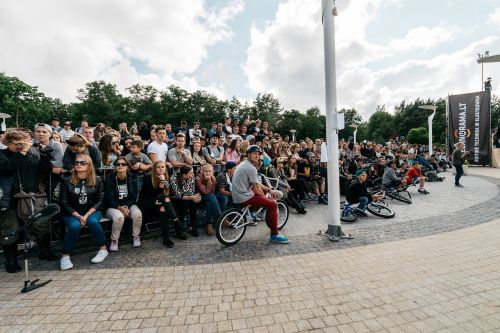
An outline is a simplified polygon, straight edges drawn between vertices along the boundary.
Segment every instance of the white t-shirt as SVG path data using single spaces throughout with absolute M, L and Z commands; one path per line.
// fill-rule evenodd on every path
M 148 155 L 152 153 L 156 154 L 156 160 L 166 161 L 167 151 L 168 153 L 168 147 L 166 143 L 158 144 L 155 140 L 148 145 L 147 151 Z

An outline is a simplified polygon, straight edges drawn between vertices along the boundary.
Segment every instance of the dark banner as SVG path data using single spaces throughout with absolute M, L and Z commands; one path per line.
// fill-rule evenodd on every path
M 491 127 L 490 120 L 490 112 L 491 102 L 490 91 L 481 92 L 457 95 L 450 95 L 448 98 L 448 139 L 450 154 L 454 149 L 454 144 L 462 141 L 465 145 L 465 150 L 469 152 L 468 159 L 470 164 L 483 165 L 490 164 L 490 156 L 491 138 L 490 131 Z

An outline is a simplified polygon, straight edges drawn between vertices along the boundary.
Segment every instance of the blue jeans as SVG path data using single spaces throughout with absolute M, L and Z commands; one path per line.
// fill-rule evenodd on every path
M 455 166 L 456 170 L 455 181 L 455 185 L 458 185 L 459 183 L 459 181 L 464 172 L 463 170 L 463 166 L 461 165 L 457 165 Z
M 226 210 L 229 198 L 228 196 L 224 195 L 219 192 L 218 191 L 215 195 L 218 201 L 221 213 L 222 212 L 224 212 Z
M 364 197 L 359 197 L 359 203 L 357 207 L 360 210 L 365 211 L 369 200 L 368 198 L 363 196 Z
M 213 224 L 213 221 L 217 219 L 221 214 L 221 210 L 216 196 L 212 193 L 208 194 L 203 194 L 201 195 L 202 199 L 202 202 L 205 202 L 207 224 Z
M 76 244 L 81 228 L 80 220 L 73 216 L 64 216 L 64 221 L 67 227 L 67 231 L 64 238 L 63 254 L 71 254 Z M 87 226 L 97 246 L 101 246 L 105 245 L 106 240 L 104 232 L 99 222 L 102 215 L 102 211 L 96 211 L 87 218 Z

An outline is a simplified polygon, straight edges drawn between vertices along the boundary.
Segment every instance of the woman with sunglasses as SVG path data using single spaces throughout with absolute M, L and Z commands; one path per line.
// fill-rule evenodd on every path
M 99 249 L 97 255 L 90 261 L 93 263 L 100 263 L 107 257 L 108 253 L 105 243 L 106 239 L 102 228 L 99 222 L 102 216 L 101 210 L 104 197 L 104 187 L 103 183 L 99 177 L 95 175 L 92 159 L 88 155 L 78 154 L 75 160 L 73 169 L 70 176 L 64 180 L 61 187 L 60 202 L 63 214 L 63 219 L 67 229 L 64 239 L 63 254 L 60 262 L 61 270 L 67 270 L 73 268 L 70 256 L 76 244 L 79 233 L 81 229 L 87 227 Z
M 163 243 L 166 247 L 170 248 L 174 247 L 174 243 L 169 239 L 169 220 L 171 220 L 174 225 L 177 238 L 183 240 L 188 239 L 182 228 L 178 219 L 170 197 L 171 195 L 171 188 L 168 175 L 166 161 L 158 160 L 153 163 L 153 170 L 150 177 L 145 178 L 144 183 L 139 198 L 139 205 L 143 212 L 151 212 L 159 217 L 163 239 Z
M 122 154 L 119 148 L 120 144 L 120 140 L 114 135 L 110 134 L 106 134 L 100 139 L 99 144 L 99 150 L 102 156 L 102 164 L 98 167 L 108 167 L 113 166 L 115 160 Z
M 81 134 L 75 134 L 71 137 L 66 142 L 68 146 L 65 151 L 63 158 L 63 169 L 70 171 L 74 168 L 77 155 L 85 155 L 89 156 L 92 161 L 93 167 L 99 167 L 101 164 L 101 155 L 98 149 L 92 146 L 88 140 Z
M 142 225 L 142 212 L 136 204 L 137 192 L 136 194 L 137 187 L 132 177 L 129 177 L 128 173 L 129 165 L 125 157 L 118 157 L 114 163 L 115 169 L 115 173 L 107 177 L 105 181 L 106 216 L 112 220 L 112 224 L 111 243 L 109 248 L 110 252 L 118 252 L 118 242 L 125 218 L 130 218 L 132 221 L 132 234 L 133 238 L 132 247 L 136 248 L 141 246 L 140 233 Z

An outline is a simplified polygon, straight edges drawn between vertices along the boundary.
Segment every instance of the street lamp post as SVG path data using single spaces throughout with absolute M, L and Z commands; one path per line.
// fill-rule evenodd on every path
M 428 125 L 429 129 L 428 134 L 429 135 L 428 140 L 429 147 L 428 148 L 429 152 L 429 156 L 433 154 L 432 143 L 432 137 L 433 133 L 432 130 L 432 126 L 433 118 L 434 118 L 437 107 L 433 105 L 422 105 L 418 107 L 421 109 L 431 110 L 433 111 L 432 113 L 428 118 Z
M 354 132 L 353 133 L 353 142 L 356 143 L 357 143 L 357 137 L 358 125 L 349 125 L 354 128 L 355 128 Z
M 484 54 L 477 53 L 477 63 L 482 65 L 481 66 L 481 73 L 482 71 L 481 79 L 481 91 L 484 91 L 484 63 L 487 63 L 500 62 L 500 54 L 491 56 L 489 55 L 489 51 L 485 51 Z
M 0 125 L 0 131 L 5 132 L 6 132 L 6 119 L 12 118 L 10 114 L 2 113 L 0 113 L 0 119 L 2 119 L 2 123 Z
M 295 142 L 295 135 L 297 131 L 295 129 L 291 129 L 290 132 L 292 135 L 292 142 Z

